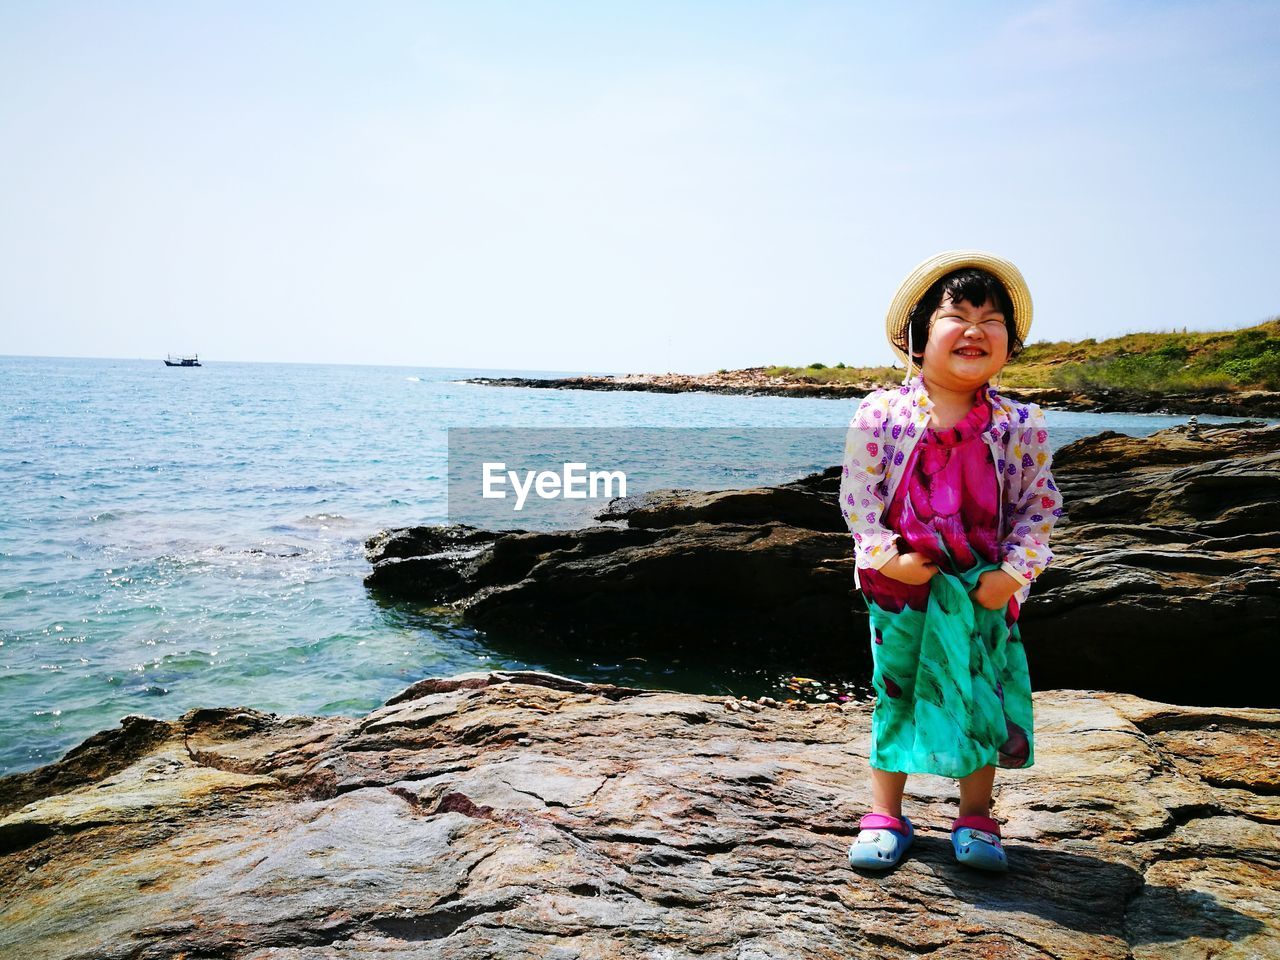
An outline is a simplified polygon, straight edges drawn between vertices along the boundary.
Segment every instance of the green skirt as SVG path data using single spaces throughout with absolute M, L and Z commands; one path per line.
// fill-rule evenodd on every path
M 878 697 L 873 713 L 870 764 L 880 770 L 961 778 L 989 765 L 1014 768 L 1029 767 L 1034 763 L 1032 698 L 1028 668 L 1017 622 L 1006 623 L 1006 608 L 992 610 L 975 603 L 969 594 L 983 572 L 1000 568 L 998 563 L 982 562 L 959 574 L 940 571 L 929 581 L 929 600 L 924 612 L 907 606 L 897 612 L 880 608 L 871 593 L 863 592 L 870 613 L 873 684 Z

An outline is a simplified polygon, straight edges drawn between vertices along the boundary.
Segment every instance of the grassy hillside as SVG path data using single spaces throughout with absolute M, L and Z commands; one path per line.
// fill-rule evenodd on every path
M 1280 316 L 1263 323 L 1235 330 L 1204 332 L 1142 332 L 1101 340 L 1037 342 L 1026 345 L 1021 355 L 1004 368 L 1000 383 L 1011 386 L 1085 389 L 1103 387 L 1166 391 L 1204 389 L 1233 390 L 1250 388 L 1280 390 Z M 768 375 L 823 382 L 900 381 L 904 372 L 902 367 L 849 367 L 841 363 L 831 367 L 816 363 L 807 367 L 777 366 L 765 368 Z

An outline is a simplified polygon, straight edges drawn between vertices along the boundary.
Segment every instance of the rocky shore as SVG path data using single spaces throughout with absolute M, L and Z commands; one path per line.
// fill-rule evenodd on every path
M 762 366 L 718 373 L 698 374 L 628 374 L 620 376 L 585 376 L 562 378 L 467 378 L 457 382 L 494 386 L 613 391 L 641 391 L 667 393 L 699 392 L 753 396 L 778 396 L 856 399 L 885 384 L 869 380 L 852 383 L 824 382 L 811 377 L 768 376 Z M 1225 392 L 1210 390 L 1192 393 L 1151 392 L 1117 389 L 1102 389 L 1085 392 L 1053 388 L 1002 387 L 1002 393 L 1022 402 L 1034 402 L 1045 408 L 1098 413 L 1132 412 L 1141 413 L 1198 414 L 1271 418 L 1280 417 L 1280 392 L 1259 390 Z
M 1275 957 L 1280 944 L 1280 710 L 1185 708 L 1090 691 L 1053 691 L 1036 695 L 1037 765 L 998 776 L 994 815 L 1003 822 L 1012 871 L 1003 877 L 974 873 L 953 862 L 947 831 L 956 806 L 953 782 L 926 776 L 910 780 L 906 807 L 919 832 L 911 855 L 888 876 L 853 871 L 844 856 L 864 807 L 870 706 L 861 703 L 792 709 L 700 696 L 586 684 L 551 675 L 495 673 L 420 681 L 365 717 L 283 717 L 247 709 L 197 709 L 172 722 L 131 716 L 45 768 L 0 779 L 0 956 L 37 960 L 319 960 L 323 958 L 643 958 L 899 960 L 927 955 L 954 960 L 1162 960 Z
M 518 636 L 541 646 L 625 654 L 760 657 L 785 651 L 797 670 L 869 671 L 866 611 L 854 588 L 852 546 L 836 505 L 840 467 L 834 468 L 778 487 L 707 492 L 663 491 L 613 502 L 598 526 L 561 532 L 492 532 L 459 525 L 417 527 L 383 532 L 367 544 L 372 570 L 366 581 L 379 597 L 436 606 L 486 631 L 494 644 Z M 1256 665 L 1272 660 L 1280 619 L 1280 427 L 1252 423 L 1227 427 L 1171 428 L 1141 439 L 1108 432 L 1059 448 L 1053 465 L 1068 511 L 1054 532 L 1055 563 L 1039 578 L 1019 619 L 1038 688 L 1079 687 L 1124 691 L 1171 702 L 1280 705 L 1273 678 Z

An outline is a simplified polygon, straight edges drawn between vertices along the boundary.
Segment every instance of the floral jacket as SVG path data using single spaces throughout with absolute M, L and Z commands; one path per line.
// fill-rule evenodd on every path
M 901 387 L 879 388 L 863 399 L 851 420 L 845 444 L 839 505 L 855 542 L 855 584 L 859 567 L 880 568 L 898 553 L 897 534 L 880 522 L 892 500 L 913 448 L 929 423 L 933 404 L 919 372 Z M 992 421 L 982 437 L 991 450 L 999 481 L 1002 569 L 1024 584 L 1015 595 L 1020 606 L 1029 595 L 1032 582 L 1054 559 L 1049 544 L 1053 526 L 1062 513 L 1063 499 L 1052 477 L 1046 421 L 1038 404 L 1019 404 L 1003 396 L 988 384 L 985 391 L 992 404 Z

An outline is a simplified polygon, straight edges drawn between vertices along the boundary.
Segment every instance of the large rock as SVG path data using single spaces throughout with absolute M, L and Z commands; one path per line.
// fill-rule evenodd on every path
M 451 610 L 501 643 L 507 637 L 620 653 L 737 651 L 746 656 L 784 650 L 796 669 L 850 671 L 868 666 L 866 608 L 854 589 L 852 545 L 836 505 L 839 467 L 779 487 L 711 492 L 663 491 L 613 502 L 599 527 L 550 533 L 485 531 L 461 526 L 420 527 L 380 534 L 367 545 L 373 570 L 365 582 L 387 597 L 412 599 Z M 1039 579 L 1019 618 L 1038 687 L 1095 686 L 1183 703 L 1280 704 L 1270 673 L 1254 667 L 1270 658 L 1280 622 L 1280 426 L 1254 425 L 1165 430 L 1141 439 L 1107 432 L 1060 448 L 1055 455 L 1055 476 L 1064 493 L 1066 513 L 1054 534 L 1055 563 Z
M 888 876 L 854 872 L 845 857 L 866 803 L 869 704 L 853 702 L 799 710 L 700 696 L 586 684 L 546 674 L 477 674 L 419 682 L 367 717 L 280 717 L 251 710 L 199 710 L 171 722 L 138 718 L 94 737 L 52 766 L 0 780 L 0 956 L 29 960 L 417 958 L 856 958 L 1166 959 L 1280 957 L 1280 711 L 1184 708 L 1082 690 L 1037 694 L 1037 766 L 998 776 L 994 814 L 1004 823 L 1012 871 L 1003 877 L 975 873 L 954 863 L 946 833 L 955 811 L 954 782 L 925 776 L 910 780 L 906 807 L 919 835 L 909 859 Z
M 368 546 L 374 569 L 365 582 L 386 594 L 450 606 L 472 624 L 497 634 L 536 636 L 546 642 L 644 649 L 681 648 L 691 640 L 755 649 L 792 635 L 798 623 L 815 630 L 834 629 L 845 635 L 853 628 L 852 557 L 839 556 L 849 539 L 831 521 L 843 522 L 824 491 L 799 484 L 787 488 L 715 493 L 666 493 L 639 500 L 625 527 L 607 525 L 571 531 L 490 533 L 463 526 L 419 528 L 376 536 Z M 607 514 L 622 519 L 622 507 Z
M 1181 702 L 1278 704 L 1280 696 L 1261 664 L 1271 660 L 1280 627 L 1280 484 L 1280 427 L 1202 429 L 1193 433 L 1181 426 L 1141 439 L 1108 432 L 1062 447 L 1055 455 L 1055 472 L 1070 517 L 1053 544 L 1057 559 L 1038 585 L 1044 588 L 1025 607 L 1035 666 L 1054 686 L 1100 685 Z

